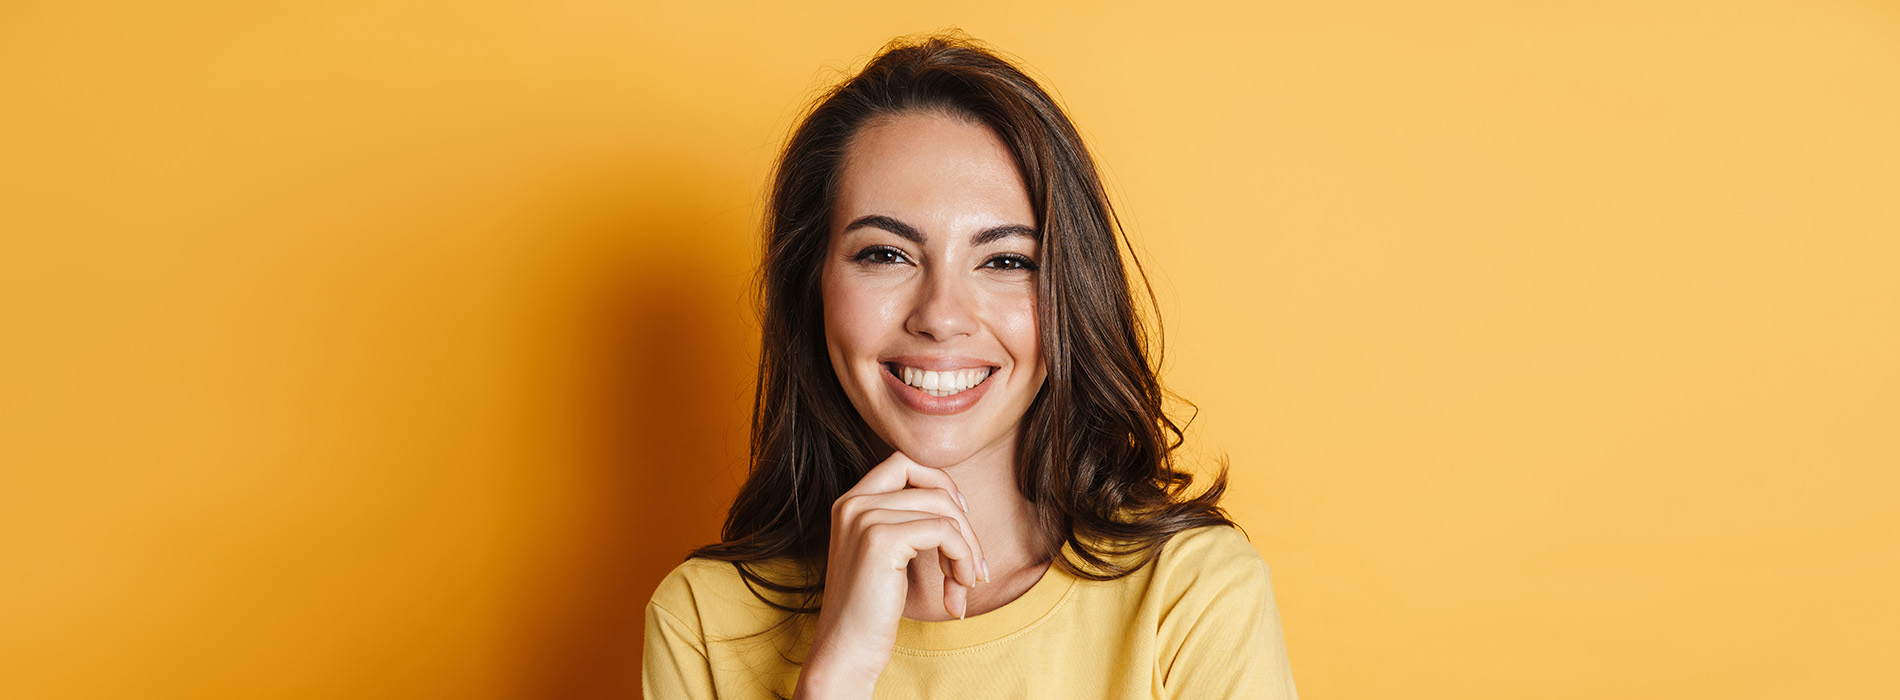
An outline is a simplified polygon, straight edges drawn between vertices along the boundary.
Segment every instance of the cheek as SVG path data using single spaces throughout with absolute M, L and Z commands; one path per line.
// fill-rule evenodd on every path
M 1020 295 L 1010 300 L 1003 312 L 998 329 L 1001 341 L 1019 363 L 1033 364 L 1039 369 L 1041 365 L 1040 340 L 1037 310 L 1033 294 L 1026 297 Z
M 822 296 L 826 341 L 835 365 L 843 360 L 866 353 L 875 353 L 881 345 L 892 306 L 890 295 L 871 288 L 861 279 L 853 279 L 850 274 L 828 270 L 824 277 Z M 846 368 L 838 366 L 841 376 Z

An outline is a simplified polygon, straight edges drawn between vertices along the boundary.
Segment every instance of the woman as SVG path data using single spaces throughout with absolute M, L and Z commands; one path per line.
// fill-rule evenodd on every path
M 1074 127 L 1050 97 L 1020 70 L 966 39 L 936 37 L 887 47 L 862 72 L 823 97 L 792 135 L 774 175 L 761 280 L 764 322 L 749 479 L 732 506 L 721 543 L 699 549 L 661 584 L 648 608 L 644 683 L 653 698 L 1164 697 L 1294 697 L 1265 563 L 1217 506 L 1225 476 L 1195 497 L 1170 458 L 1181 433 L 1166 415 L 1118 248 L 1118 228 L 1093 165 Z

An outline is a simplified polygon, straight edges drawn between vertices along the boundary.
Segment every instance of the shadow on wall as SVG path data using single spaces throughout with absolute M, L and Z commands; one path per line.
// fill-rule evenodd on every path
M 587 201 L 606 203 L 563 212 L 562 220 L 579 222 L 585 244 L 567 268 L 586 271 L 585 279 L 559 282 L 573 290 L 579 377 L 581 464 L 567 504 L 581 510 L 552 545 L 561 548 L 560 571 L 532 574 L 531 596 L 560 596 L 560 600 L 528 600 L 530 632 L 517 648 L 524 674 L 511 696 L 526 698 L 639 698 L 645 604 L 659 581 L 694 548 L 717 541 L 727 507 L 745 471 L 746 441 L 757 340 L 745 301 L 751 261 L 716 268 L 735 239 L 752 237 L 751 223 L 724 216 L 693 188 L 691 169 L 642 163 L 638 175 Z

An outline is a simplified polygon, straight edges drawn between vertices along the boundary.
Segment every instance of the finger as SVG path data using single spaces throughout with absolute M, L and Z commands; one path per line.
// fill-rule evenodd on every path
M 965 589 L 972 589 L 978 586 L 981 579 L 980 556 L 973 552 L 971 556 L 963 559 L 952 559 L 946 555 L 939 555 L 950 561 L 941 562 L 948 565 L 942 568 L 943 575 L 947 580 L 954 579 Z
M 967 502 L 951 477 L 942 470 L 918 464 L 900 451 L 873 468 L 843 495 L 847 497 L 862 494 L 895 492 L 909 487 L 924 488 L 939 488 L 948 491 L 963 511 L 968 512 Z
M 932 512 L 957 519 L 980 567 L 986 556 L 967 514 L 960 510 L 947 491 L 939 489 L 906 489 L 899 491 L 880 494 L 863 494 L 840 500 L 839 522 L 844 530 L 854 527 L 864 514 L 874 509 L 883 509 Z M 987 577 L 979 575 L 979 580 Z
M 949 495 L 963 512 L 969 513 L 967 501 L 952 477 L 943 470 L 910 462 L 905 473 L 908 487 L 922 489 L 941 489 Z
M 945 573 L 944 580 L 944 608 L 947 613 L 962 619 L 966 619 L 968 608 L 968 589 L 949 573 L 956 564 L 947 556 L 942 554 L 939 549 L 939 563 Z
M 980 550 L 972 543 L 973 536 L 969 534 L 969 524 L 954 511 L 943 512 L 939 509 L 927 510 L 909 510 L 897 508 L 875 508 L 858 515 L 855 524 L 858 528 L 867 529 L 878 524 L 896 524 L 934 518 L 955 521 L 963 551 L 969 554 L 958 559 L 955 566 L 943 566 L 941 570 L 946 578 L 954 578 L 969 587 L 975 587 L 982 578 Z M 942 504 L 926 502 L 925 506 Z M 868 496 L 864 499 L 876 498 L 880 496 Z
M 880 493 L 896 491 L 905 488 L 909 480 L 908 472 L 912 466 L 922 467 L 901 452 L 894 452 L 891 456 L 868 471 L 845 495 L 850 495 L 862 493 Z
M 951 568 L 966 584 L 974 582 L 974 561 L 969 547 L 961 536 L 954 519 L 927 513 L 909 512 L 915 519 L 898 521 L 908 512 L 881 510 L 867 516 L 866 520 L 881 520 L 863 528 L 866 544 L 890 557 L 883 564 L 900 569 L 907 568 L 910 561 L 923 552 L 934 549 L 954 560 Z

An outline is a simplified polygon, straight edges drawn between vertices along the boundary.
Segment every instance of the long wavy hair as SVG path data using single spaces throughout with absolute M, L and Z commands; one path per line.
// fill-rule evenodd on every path
M 1022 173 L 1041 235 L 1042 260 L 1036 283 L 1040 342 L 1047 366 L 1046 380 L 1021 422 L 1016 461 L 1018 489 L 1035 510 L 1037 534 L 1053 552 L 1066 540 L 1079 562 L 1060 555 L 1052 564 L 1080 577 L 1111 581 L 1147 565 L 1174 534 L 1202 525 L 1233 524 L 1217 504 L 1226 486 L 1225 466 L 1197 496 L 1188 492 L 1193 477 L 1175 466 L 1183 431 L 1164 410 L 1169 396 L 1157 380 L 1150 350 L 1159 358 L 1159 339 L 1150 335 L 1135 304 L 1119 245 L 1127 242 L 1083 141 L 1061 108 L 1032 78 L 993 51 L 961 35 L 936 35 L 889 43 L 862 71 L 822 95 L 790 136 L 774 171 L 764 223 L 763 261 L 758 280 L 762 340 L 752 421 L 749 476 L 728 513 L 720 543 L 699 548 L 689 556 L 733 562 L 753 593 L 773 608 L 796 614 L 814 614 L 824 586 L 831 506 L 878 462 L 875 436 L 845 394 L 826 353 L 820 278 L 839 176 L 854 135 L 871 120 L 919 111 L 947 114 L 986 125 L 1007 145 Z M 763 563 L 792 561 L 797 576 Z M 1138 260 L 1133 271 L 1153 299 Z

